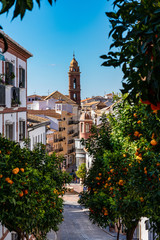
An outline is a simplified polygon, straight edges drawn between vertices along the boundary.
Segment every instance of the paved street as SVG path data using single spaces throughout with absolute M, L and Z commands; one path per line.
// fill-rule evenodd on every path
M 64 221 L 60 227 L 60 229 L 57 235 L 58 239 L 59 240 L 107 240 L 111 240 L 116 239 L 105 233 L 105 232 L 95 225 L 94 225 L 89 221 L 88 217 L 89 216 L 85 214 L 79 205 L 67 204 L 66 202 L 64 209 Z
M 60 240 L 116 240 L 116 237 L 112 237 L 112 236 L 108 234 L 97 226 L 91 223 L 86 213 L 77 202 L 78 198 L 78 194 L 74 193 L 66 194 L 64 197 L 65 204 L 64 207 L 64 214 L 63 212 L 64 217 L 64 221 L 60 226 L 59 230 L 57 234 L 57 239 Z M 79 193 L 81 187 L 80 185 L 78 186 L 79 185 L 74 186 L 74 184 L 72 184 L 73 188 L 77 190 Z

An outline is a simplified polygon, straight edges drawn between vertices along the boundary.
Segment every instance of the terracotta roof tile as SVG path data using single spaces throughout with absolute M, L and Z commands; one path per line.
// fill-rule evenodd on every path
M 53 98 L 59 100 L 63 100 L 67 102 L 69 104 L 74 104 L 75 106 L 76 102 L 75 102 L 65 95 L 64 95 L 58 91 L 55 91 L 53 92 L 44 99 L 45 100 L 47 100 Z
M 61 115 L 55 112 L 55 110 L 27 110 L 28 114 L 41 115 L 47 116 L 59 119 L 61 118 Z

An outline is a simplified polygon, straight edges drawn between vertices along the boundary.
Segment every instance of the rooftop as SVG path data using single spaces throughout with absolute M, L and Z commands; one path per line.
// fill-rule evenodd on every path
M 59 100 L 63 100 L 67 102 L 65 103 L 76 105 L 76 102 L 70 99 L 68 96 L 64 95 L 58 91 L 55 91 L 53 92 L 44 99 L 45 100 L 47 100 L 53 98 Z

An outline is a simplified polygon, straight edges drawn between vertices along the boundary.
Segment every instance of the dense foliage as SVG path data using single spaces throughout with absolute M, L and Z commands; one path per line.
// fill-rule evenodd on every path
M 77 177 L 82 179 L 83 182 L 86 176 L 87 171 L 86 166 L 85 162 L 84 164 L 83 162 L 79 167 L 77 171 L 76 172 Z
M 25 148 L 21 149 L 17 143 L 8 140 L 4 138 L 0 137 L 0 210 L 0 220 L 10 231 L 14 231 L 18 233 L 19 239 L 23 238 L 24 234 L 28 240 L 28 235 L 32 234 L 37 238 L 44 238 L 50 229 L 58 230 L 58 224 L 62 222 L 63 218 L 62 212 L 63 210 L 63 203 L 62 196 L 65 190 L 65 183 L 69 183 L 70 177 L 65 173 L 61 172 L 59 166 L 61 160 L 54 155 L 49 156 L 46 154 L 44 145 L 39 146 L 32 151 Z
M 36 2 L 40 8 L 40 0 L 34 0 L 36 1 L 32 0 L 0 0 L 1 4 L 2 4 L 2 8 L 0 12 L 0 14 L 7 13 L 13 6 L 14 8 L 13 19 L 16 18 L 19 14 L 22 20 L 23 16 L 24 17 L 26 10 L 27 10 L 31 11 L 33 8 L 34 2 Z M 48 1 L 51 6 L 53 2 L 52 0 L 48 0 Z M 53 1 L 56 2 L 56 0 Z
M 105 13 L 108 17 L 111 24 L 111 30 L 109 34 L 112 38 L 113 42 L 110 47 L 111 50 L 107 54 L 100 57 L 106 60 L 102 65 L 106 66 L 121 67 L 123 72 L 123 78 L 122 82 L 123 86 L 122 93 L 129 93 L 127 99 L 131 101 L 137 102 L 139 100 L 136 97 L 138 93 L 140 98 L 144 101 L 149 100 L 147 101 L 151 103 L 160 110 L 160 0 L 124 0 L 114 0 L 114 11 Z
M 121 224 L 125 224 L 127 239 L 132 239 L 134 231 L 140 219 L 145 216 L 150 218 L 152 226 L 160 238 L 160 208 L 159 204 L 160 196 L 160 126 L 160 120 L 157 114 L 151 111 L 149 107 L 140 103 L 137 105 L 130 105 L 126 102 L 120 101 L 115 105 L 113 113 L 109 118 L 110 129 L 104 127 L 105 122 L 104 120 L 101 128 L 86 141 L 89 153 L 93 155 L 93 164 L 86 179 L 85 184 L 89 191 L 82 193 L 81 203 L 90 209 L 90 218 L 95 222 L 102 226 L 106 226 L 112 223 L 116 223 L 118 228 L 120 229 Z M 96 154 L 92 149 L 96 146 L 101 146 L 101 148 L 97 149 Z M 108 122 L 106 122 L 106 126 L 108 126 Z

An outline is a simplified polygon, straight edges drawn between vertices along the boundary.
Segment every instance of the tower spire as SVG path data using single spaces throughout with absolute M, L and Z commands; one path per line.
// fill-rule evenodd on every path
M 73 51 L 73 58 L 75 58 L 75 51 Z

